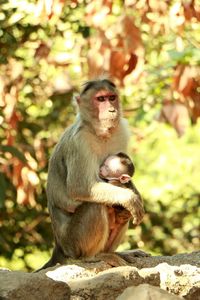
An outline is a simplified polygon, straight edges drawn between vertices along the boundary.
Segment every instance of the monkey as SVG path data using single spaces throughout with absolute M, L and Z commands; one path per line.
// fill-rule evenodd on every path
M 101 178 L 112 184 L 132 189 L 141 198 L 140 194 L 131 180 L 135 172 L 135 167 L 133 163 L 128 155 L 122 152 L 121 152 L 114 155 L 108 156 L 103 163 L 100 168 L 99 174 Z M 130 212 L 121 206 L 112 205 L 114 206 L 108 207 L 109 221 L 109 228 L 110 232 L 106 247 L 105 248 L 106 250 L 109 249 L 118 233 L 125 223 L 130 222 L 131 216 Z
M 144 210 L 141 198 L 130 188 L 124 188 L 106 182 L 100 178 L 99 173 L 100 166 L 105 159 L 107 157 L 113 153 L 122 152 L 126 153 L 129 136 L 129 132 L 127 121 L 123 118 L 119 94 L 117 87 L 110 79 L 104 78 L 91 80 L 85 83 L 82 88 L 79 96 L 76 97 L 79 110 L 74 123 L 64 131 L 50 158 L 49 163 L 46 194 L 47 192 L 48 207 L 52 225 L 55 242 L 54 250 L 50 259 L 42 268 L 46 268 L 57 263 L 64 263 L 67 257 L 76 259 L 84 257 L 91 257 L 104 252 L 109 236 L 109 217 L 107 211 L 107 206 L 118 205 L 122 206 L 130 212 L 136 225 L 140 223 L 144 215 Z M 119 244 L 127 228 L 127 223 L 121 229 L 110 247 L 109 251 L 114 251 Z M 74 207 L 75 213 L 68 212 L 67 207 Z

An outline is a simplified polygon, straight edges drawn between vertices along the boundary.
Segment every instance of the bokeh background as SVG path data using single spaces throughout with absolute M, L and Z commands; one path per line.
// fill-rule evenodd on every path
M 199 249 L 200 221 L 200 60 L 200 1 L 196 0 L 147 0 L 113 0 L 75 0 L 71 1 L 57 0 L 1 0 L 0 13 L 0 266 L 20 270 L 32 270 L 42 265 L 49 257 L 53 245 L 53 241 L 45 191 L 47 175 L 48 160 L 53 148 L 64 128 L 73 122 L 75 115 L 75 109 L 71 101 L 73 94 L 78 92 L 83 81 L 107 72 L 119 87 L 125 115 L 129 122 L 132 133 L 129 152 L 136 166 L 136 173 L 133 179 L 144 198 L 146 213 L 143 223 L 135 229 L 130 226 L 126 239 L 119 249 L 141 248 L 154 254 L 172 255 L 176 253 L 189 252 Z

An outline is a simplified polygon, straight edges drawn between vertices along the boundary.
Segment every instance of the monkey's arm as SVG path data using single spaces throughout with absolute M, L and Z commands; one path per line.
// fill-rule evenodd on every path
M 141 222 L 144 215 L 144 210 L 142 201 L 141 197 L 132 190 L 127 188 L 118 187 L 110 184 L 108 183 L 104 185 L 104 183 L 98 182 L 97 181 L 92 188 L 91 195 L 100 202 L 101 200 L 106 199 L 106 204 L 109 205 L 108 198 L 110 197 L 112 205 L 120 205 L 127 209 L 131 214 L 132 215 L 134 224 L 138 224 Z M 106 191 L 107 198 L 103 198 Z
M 102 182 L 96 182 L 91 186 L 90 193 L 86 193 L 84 190 L 82 194 L 81 189 L 76 188 L 73 192 L 69 194 L 71 198 L 76 199 L 74 200 L 93 202 L 110 206 L 113 205 L 120 205 L 127 209 L 131 214 L 133 218 L 133 223 L 138 224 L 141 222 L 144 215 L 144 211 L 143 204 L 140 197 L 131 190 L 127 188 L 123 188 L 115 186 L 111 184 Z
M 78 150 L 78 145 L 74 142 L 69 148 L 73 149 L 73 154 L 71 153 L 67 156 L 70 157 L 66 161 L 67 168 L 66 189 L 67 197 L 76 200 L 105 204 L 109 205 L 116 204 L 121 204 L 127 201 L 125 199 L 132 199 L 134 195 L 133 191 L 130 189 L 126 189 L 112 185 L 101 180 L 98 175 L 99 165 L 97 161 L 96 156 L 88 149 L 82 145 L 82 151 Z

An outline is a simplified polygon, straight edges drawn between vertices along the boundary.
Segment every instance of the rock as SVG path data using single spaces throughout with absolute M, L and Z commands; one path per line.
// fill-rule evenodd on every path
M 71 289 L 71 294 L 72 298 L 78 296 L 82 299 L 97 299 L 102 300 L 107 299 L 114 300 L 119 294 L 123 292 L 124 288 L 131 286 L 137 286 L 141 284 L 147 283 L 151 285 L 157 286 L 171 293 L 183 296 L 187 299 L 198 300 L 193 296 L 200 297 L 200 269 L 194 266 L 189 265 L 171 266 L 166 263 L 162 263 L 155 267 L 139 269 L 134 267 L 129 266 L 113 268 L 105 271 L 102 271 L 97 274 L 94 272 L 83 269 L 79 269 L 79 273 L 77 273 L 77 266 L 75 266 L 75 272 L 72 271 L 72 266 L 65 266 L 59 268 L 66 268 L 64 272 L 62 269 L 62 276 L 60 272 L 59 280 L 67 283 Z M 46 275 L 56 280 L 57 276 L 58 269 L 46 273 Z M 66 270 L 70 267 L 70 273 Z
M 32 273 L 19 272 L 17 271 L 13 272 L 5 270 L 0 270 L 0 300 L 22 300 L 26 299 L 33 300 L 39 299 L 46 300 L 59 300 L 70 299 L 70 291 L 69 287 L 65 283 L 53 280 L 42 274 Z
M 135 300 L 133 299 L 142 300 L 179 300 L 184 298 L 180 297 L 170 294 L 167 292 L 157 287 L 149 285 L 150 284 L 142 284 L 136 287 L 133 286 L 125 289 L 125 290 L 120 296 L 115 299 L 118 300 Z
M 28 298 L 29 300 L 36 299 L 48 299 L 65 300 L 70 298 L 70 300 L 94 299 L 103 300 L 107 299 L 113 300 L 119 297 L 129 297 L 128 294 L 136 293 L 135 299 L 150 300 L 150 295 L 152 295 L 151 299 L 179 299 L 183 297 L 188 300 L 200 300 L 200 252 L 196 252 L 189 254 L 182 254 L 169 257 L 162 256 L 156 257 L 147 257 L 137 258 L 133 257 L 132 262 L 129 266 L 124 266 L 112 268 L 105 262 L 100 261 L 98 262 L 85 263 L 82 261 L 71 262 L 67 265 L 55 267 L 40 271 L 37 273 L 14 272 L 5 270 L 0 270 L 0 299 L 11 300 L 12 299 L 20 300 Z M 124 294 L 123 291 L 129 287 L 131 288 L 131 293 L 129 288 Z M 121 299 L 130 299 L 128 298 L 118 298 Z M 156 290 L 155 286 L 159 287 Z

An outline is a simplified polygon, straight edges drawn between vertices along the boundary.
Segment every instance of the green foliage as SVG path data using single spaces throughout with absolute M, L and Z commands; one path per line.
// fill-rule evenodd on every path
M 197 250 L 199 246 L 199 234 L 200 198 L 199 173 L 200 158 L 199 154 L 200 142 L 199 129 L 200 131 L 200 123 L 190 129 L 182 138 L 178 138 L 174 130 L 166 125 L 155 122 L 152 122 L 151 126 L 143 130 L 144 137 L 138 145 L 136 136 L 132 136 L 132 146 L 137 145 L 133 158 L 136 165 L 136 171 L 135 182 L 138 188 L 141 192 L 144 198 L 146 214 L 140 235 L 144 247 L 154 253 L 165 254 L 174 254 L 179 252 Z M 135 245 L 134 236 L 129 242 Z

